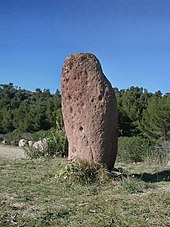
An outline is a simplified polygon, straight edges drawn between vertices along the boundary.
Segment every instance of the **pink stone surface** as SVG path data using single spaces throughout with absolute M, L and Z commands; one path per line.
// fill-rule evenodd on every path
M 61 90 L 62 100 L 62 111 L 66 133 L 69 144 L 69 151 L 68 158 L 69 160 L 80 159 L 86 160 L 90 162 L 95 162 L 105 164 L 109 168 L 113 167 L 114 165 L 117 152 L 117 124 L 118 118 L 116 98 L 112 86 L 103 73 L 98 59 L 93 54 L 83 53 L 77 53 L 79 54 L 74 54 L 67 57 L 63 65 L 62 72 Z

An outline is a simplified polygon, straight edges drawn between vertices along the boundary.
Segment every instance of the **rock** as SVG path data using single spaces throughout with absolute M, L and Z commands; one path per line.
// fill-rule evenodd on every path
M 48 150 L 48 143 L 46 139 L 42 139 L 44 140 L 40 140 L 36 142 L 32 145 L 32 147 L 38 150 L 43 153 L 47 152 Z
M 19 140 L 19 145 L 18 143 L 19 147 L 23 147 L 27 145 L 27 140 L 23 139 Z
M 4 140 L 0 143 L 5 144 L 7 144 L 7 142 L 8 141 Z
M 116 98 L 112 87 L 110 83 L 104 75 L 100 64 L 97 58 L 91 54 L 77 53 L 79 54 L 74 54 L 67 57 L 63 65 L 62 72 L 61 90 L 62 100 L 62 111 L 66 133 L 68 138 L 69 146 L 68 160 L 73 160 L 79 158 L 91 162 L 95 162 L 104 164 L 109 168 L 113 168 L 117 152 L 117 124 L 118 118 Z
M 33 145 L 33 141 L 28 141 L 28 146 L 32 147 Z

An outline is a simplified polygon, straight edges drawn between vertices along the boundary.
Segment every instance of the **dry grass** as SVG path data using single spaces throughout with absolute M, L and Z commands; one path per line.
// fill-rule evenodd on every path
M 37 226 L 61 226 L 74 227 L 83 226 L 87 227 L 122 226 L 136 227 L 139 226 L 143 227 L 158 226 L 170 226 L 170 177 L 168 168 L 155 165 L 146 165 L 145 163 L 128 165 L 121 163 L 117 163 L 116 167 L 121 169 L 126 173 L 126 177 L 118 178 L 114 179 L 103 170 L 98 167 L 94 169 L 89 170 L 86 164 L 82 170 L 82 165 L 77 164 L 70 170 L 67 162 L 61 159 L 49 160 L 13 160 L 0 160 L 0 226 L 26 226 L 30 227 Z M 87 179 L 84 179 L 86 183 L 82 184 L 83 180 L 77 180 L 82 177 L 84 169 L 88 169 Z M 92 170 L 97 173 L 91 176 L 88 172 Z M 103 180 L 104 176 L 109 176 L 107 180 Z M 81 169 L 81 174 L 74 174 Z M 103 177 L 98 176 L 103 174 Z

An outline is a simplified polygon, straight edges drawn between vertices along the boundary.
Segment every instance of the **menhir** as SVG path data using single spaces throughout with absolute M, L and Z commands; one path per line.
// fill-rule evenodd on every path
M 105 164 L 110 170 L 114 165 L 117 152 L 117 127 L 118 121 L 117 104 L 115 95 L 112 86 L 103 73 L 98 59 L 93 54 L 85 53 L 79 53 L 68 56 L 63 64 L 62 73 L 61 91 L 62 97 L 62 111 L 66 133 L 69 144 L 69 151 L 68 158 L 69 160 L 80 159 L 98 163 Z

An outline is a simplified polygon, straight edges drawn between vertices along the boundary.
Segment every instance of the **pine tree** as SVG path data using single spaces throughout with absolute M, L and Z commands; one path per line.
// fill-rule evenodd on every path
M 166 140 L 170 139 L 170 95 L 163 96 L 163 97 L 159 95 L 153 95 L 153 96 L 150 100 L 149 105 L 148 103 L 148 108 L 144 111 L 143 116 L 143 117 L 140 123 L 140 127 L 144 134 L 151 138 L 152 139 L 156 140 L 161 139 Z

